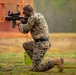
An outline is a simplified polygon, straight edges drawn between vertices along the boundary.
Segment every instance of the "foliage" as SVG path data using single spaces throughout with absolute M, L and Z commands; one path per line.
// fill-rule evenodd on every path
M 63 6 L 64 8 L 69 1 L 70 3 L 70 0 L 51 0 L 51 4 L 55 10 L 58 9 L 63 9 Z
M 50 29 L 49 28 L 50 32 L 76 32 L 76 0 L 40 0 L 42 1 L 38 0 L 34 0 L 34 4 L 35 10 L 43 14 L 44 16 L 45 17 Z

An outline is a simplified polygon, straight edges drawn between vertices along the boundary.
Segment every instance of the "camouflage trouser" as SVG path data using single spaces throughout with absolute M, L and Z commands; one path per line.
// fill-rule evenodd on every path
M 49 47 L 49 42 L 48 41 L 38 42 L 36 43 L 33 41 L 29 42 L 27 42 L 23 43 L 23 46 L 25 50 L 32 60 L 33 62 L 33 71 L 38 71 L 36 72 L 44 71 L 48 70 L 54 67 L 54 65 L 52 61 L 50 60 L 45 63 L 41 63 L 42 59 L 43 59 L 44 55 Z

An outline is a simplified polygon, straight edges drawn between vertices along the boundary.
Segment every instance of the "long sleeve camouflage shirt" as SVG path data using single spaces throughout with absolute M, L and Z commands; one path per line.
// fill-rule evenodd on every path
M 30 31 L 34 40 L 37 39 L 44 38 L 48 38 L 49 34 L 48 26 L 46 21 L 45 20 L 44 16 L 42 14 L 38 13 L 34 13 L 34 15 L 33 15 L 29 18 L 27 23 L 25 24 L 20 23 L 19 26 L 19 28 L 20 32 L 24 33 L 24 34 L 29 32 Z

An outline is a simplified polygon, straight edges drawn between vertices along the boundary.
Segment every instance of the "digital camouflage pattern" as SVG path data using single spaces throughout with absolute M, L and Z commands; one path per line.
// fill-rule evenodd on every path
M 33 13 L 35 14 L 28 19 L 28 23 L 26 24 L 20 24 L 19 27 L 20 32 L 24 33 L 28 33 L 30 31 L 32 35 L 34 41 L 26 42 L 23 44 L 23 46 L 25 50 L 32 60 L 33 62 L 33 67 L 32 65 L 33 71 L 41 72 L 39 71 L 45 71 L 51 69 L 53 66 L 54 68 L 54 65 L 52 61 L 50 60 L 45 63 L 43 63 L 41 62 L 44 56 L 44 55 L 49 47 L 50 47 L 50 43 L 49 40 L 43 41 L 41 41 L 35 42 L 36 39 L 47 38 L 49 39 L 49 35 L 48 26 L 43 16 L 44 15 L 42 15 L 39 13 Z
M 34 41 L 32 41 L 28 42 L 26 44 L 26 41 L 23 45 L 24 49 L 25 49 L 27 54 L 29 55 L 33 62 L 33 71 L 35 71 L 39 72 L 48 70 L 54 67 L 54 65 L 52 61 L 50 60 L 45 63 L 41 63 L 42 59 L 43 59 L 44 55 L 49 47 L 49 42 L 48 41 L 38 42 L 37 41 L 36 45 Z
M 42 37 L 47 38 L 48 38 L 49 33 L 48 28 L 48 26 L 45 20 L 45 19 L 42 14 L 38 13 L 36 13 L 28 19 L 28 23 L 26 24 L 20 24 L 19 27 L 20 32 L 25 33 L 29 32 L 30 30 L 32 35 L 32 36 L 34 40 L 37 39 L 44 38 Z

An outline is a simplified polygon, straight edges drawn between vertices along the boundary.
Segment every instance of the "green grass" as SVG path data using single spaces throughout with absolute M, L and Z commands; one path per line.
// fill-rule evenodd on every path
M 34 72 L 28 71 L 28 69 L 25 65 L 24 57 L 24 53 L 20 52 L 22 53 L 10 52 L 4 52 L 6 53 L 2 52 L 4 53 L 0 53 L 0 75 L 76 75 L 76 69 L 74 68 L 70 68 L 66 69 L 66 67 L 62 73 L 59 73 L 57 68 L 56 67 L 48 71 L 44 72 Z M 75 66 L 76 64 L 76 63 L 67 63 L 67 62 L 63 65 L 68 66 Z M 44 57 L 53 55 L 53 53 L 51 53 L 51 55 L 48 53 L 46 54 L 48 55 L 44 55 L 46 56 Z M 68 57 L 69 57 L 67 54 L 67 53 L 64 54 Z M 58 55 L 58 52 L 56 56 L 55 54 L 55 57 L 59 55 L 60 53 Z
M 47 57 L 50 58 L 46 60 L 48 60 L 53 58 L 62 57 L 65 59 L 64 67 L 72 67 L 70 68 L 64 68 L 64 71 L 61 73 L 59 73 L 57 67 L 55 67 L 52 69 L 48 71 L 44 72 L 34 72 L 28 71 L 28 67 L 26 66 L 30 65 L 27 63 L 31 61 L 30 60 L 28 56 L 26 59 L 26 63 L 25 61 L 24 54 L 23 50 L 24 51 L 22 47 L 22 43 L 27 40 L 24 38 L 0 38 L 0 75 L 76 75 L 76 68 L 72 68 L 75 67 L 76 67 L 76 41 L 75 43 L 76 39 L 76 35 L 74 34 L 58 34 L 60 35 L 56 34 L 51 34 L 53 35 L 50 35 L 52 39 L 51 40 L 52 46 L 49 51 L 45 54 L 45 58 L 42 60 L 45 61 Z M 27 56 L 26 53 L 25 55 Z
M 70 58 L 75 58 L 76 60 L 76 52 L 48 52 L 45 54 L 45 58 L 46 56 L 53 57 L 57 57 Z

